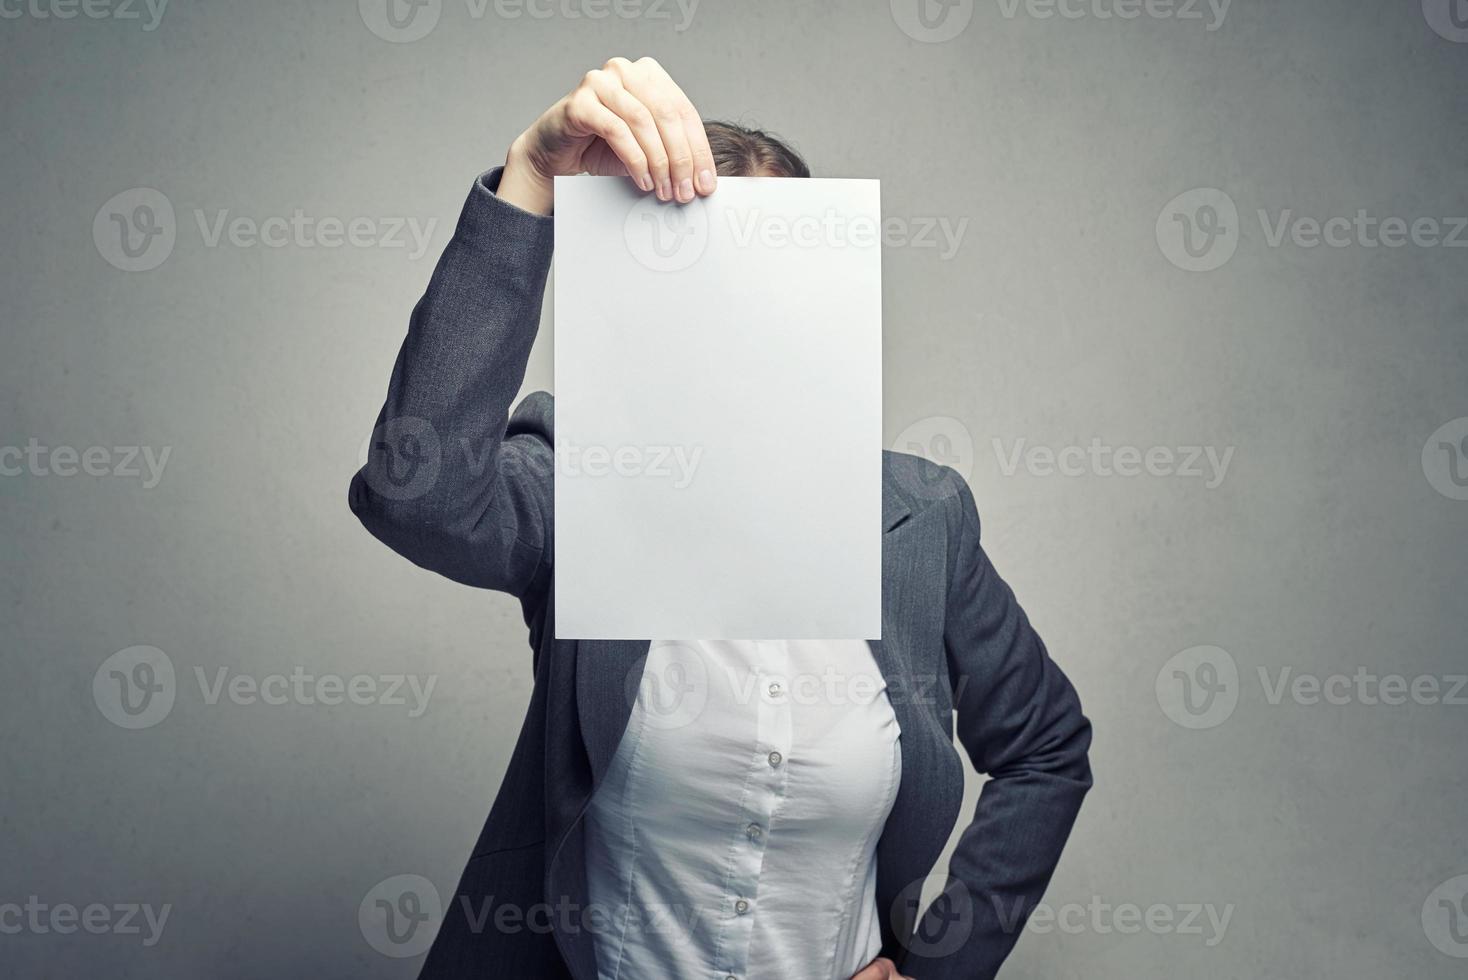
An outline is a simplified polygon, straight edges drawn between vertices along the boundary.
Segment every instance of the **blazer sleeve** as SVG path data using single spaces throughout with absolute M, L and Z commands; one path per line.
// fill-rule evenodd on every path
M 351 479 L 349 507 L 371 533 L 403 557 L 461 583 L 522 596 L 548 574 L 552 544 L 553 454 L 548 426 L 510 426 L 509 409 L 522 382 L 537 329 L 552 252 L 552 219 L 518 209 L 495 196 L 501 171 L 496 168 L 474 182 L 453 235 L 412 314 L 373 433 L 366 465 Z
M 956 708 L 958 737 L 978 772 L 989 774 L 974 815 L 951 857 L 947 886 L 917 925 L 922 935 L 931 936 L 967 923 L 967 935 L 956 951 L 937 959 L 920 956 L 915 949 L 903 959 L 902 972 L 920 980 L 986 980 L 995 976 L 1049 882 L 1092 779 L 1088 758 L 1091 730 L 1073 686 L 1052 659 L 1007 584 L 994 569 L 980 543 L 980 523 L 973 497 L 965 482 L 955 473 L 956 492 L 945 500 L 953 541 L 944 638 Z

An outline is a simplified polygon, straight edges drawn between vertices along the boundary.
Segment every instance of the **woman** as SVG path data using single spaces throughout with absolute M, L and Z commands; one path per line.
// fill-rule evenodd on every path
M 553 400 L 537 391 L 510 412 L 535 335 L 550 257 L 554 176 L 580 173 L 625 176 L 672 208 L 715 192 L 719 175 L 809 176 L 800 156 L 767 134 L 703 120 L 656 61 L 615 59 L 591 73 L 512 143 L 504 167 L 480 177 L 413 319 L 392 376 L 368 463 L 351 483 L 351 508 L 374 535 L 407 558 L 462 583 L 511 593 L 521 600 L 534 656 L 535 688 L 508 771 L 421 976 L 646 980 L 869 980 L 993 977 L 1049 880 L 1090 781 L 1089 728 L 1077 698 L 983 552 L 973 500 L 960 476 L 910 456 L 884 453 L 882 641 L 573 641 L 554 638 Z M 955 823 L 962 794 L 962 768 L 952 743 L 955 712 L 958 738 L 989 783 L 950 863 L 947 887 L 926 910 L 919 906 L 921 888 Z

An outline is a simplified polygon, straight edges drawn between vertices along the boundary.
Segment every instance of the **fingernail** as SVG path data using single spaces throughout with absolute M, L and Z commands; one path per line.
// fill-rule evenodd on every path
M 698 172 L 698 183 L 700 191 L 705 194 L 711 194 L 715 188 L 715 177 L 712 171 L 705 169 Z
M 669 181 L 665 179 L 658 182 L 656 194 L 660 200 L 667 201 L 671 198 L 671 185 Z
M 653 190 L 654 186 L 653 180 L 649 172 L 643 172 L 638 179 L 638 185 L 642 190 L 647 191 Z
M 680 180 L 678 187 L 678 198 L 680 202 L 686 203 L 692 200 L 694 193 L 694 188 L 692 178 L 685 177 Z

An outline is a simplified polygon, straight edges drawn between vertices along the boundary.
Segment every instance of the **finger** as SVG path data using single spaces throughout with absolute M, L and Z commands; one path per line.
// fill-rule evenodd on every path
M 650 110 L 669 159 L 669 191 L 679 202 L 686 203 L 694 198 L 694 161 L 685 121 L 692 108 L 686 97 L 659 64 L 651 58 L 641 58 L 624 80 L 624 87 Z M 659 186 L 659 197 L 665 200 L 663 188 Z
M 713 193 L 717 183 L 716 166 L 702 118 L 686 94 L 660 65 L 657 69 L 682 102 L 680 116 L 693 160 L 694 186 L 699 193 L 706 195 Z
M 891 960 L 884 958 L 878 958 L 864 968 L 850 980 L 893 980 L 896 976 Z
M 595 92 L 588 88 L 580 88 L 568 99 L 566 107 L 566 120 L 572 128 L 584 135 L 594 135 L 605 141 L 625 167 L 629 176 L 644 190 L 652 190 L 653 181 L 649 173 L 649 163 L 642 146 L 623 119 L 600 101 Z
M 633 91 L 633 85 L 644 70 L 625 58 L 615 57 L 607 62 L 603 70 L 610 77 L 609 88 L 619 88 L 625 98 L 609 95 L 606 100 L 620 106 L 619 114 L 631 125 L 636 120 L 633 130 L 644 147 L 657 196 L 661 201 L 673 200 L 676 183 L 671 172 L 671 155 L 650 106 Z M 646 93 L 648 87 L 644 84 L 639 87 Z
M 703 122 L 699 114 L 689 101 L 684 118 L 684 123 L 693 157 L 696 190 L 706 196 L 714 192 L 717 182 L 716 167 Z
M 587 76 L 588 85 L 595 93 L 600 103 L 619 117 L 640 147 L 647 177 L 646 183 L 638 182 L 644 190 L 653 190 L 659 185 L 671 186 L 668 174 L 669 162 L 667 152 L 650 110 L 626 89 L 617 73 L 610 70 L 589 72 Z

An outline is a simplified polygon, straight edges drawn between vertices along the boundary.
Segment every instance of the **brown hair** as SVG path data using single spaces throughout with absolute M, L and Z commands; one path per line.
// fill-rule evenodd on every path
M 719 176 L 749 176 L 810 177 L 810 171 L 806 163 L 798 153 L 779 138 L 765 131 L 723 121 L 706 121 L 705 129 Z

